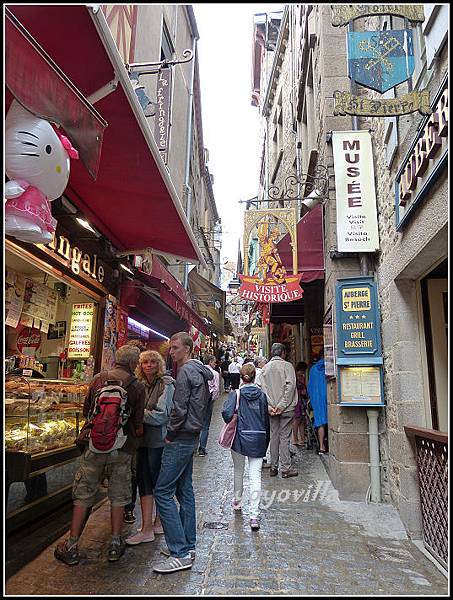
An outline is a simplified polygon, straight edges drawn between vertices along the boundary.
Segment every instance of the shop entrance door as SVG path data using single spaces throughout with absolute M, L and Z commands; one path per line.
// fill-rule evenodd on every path
M 434 387 L 431 397 L 436 399 L 432 407 L 433 411 L 437 412 L 437 429 L 444 432 L 448 432 L 448 356 L 448 280 L 443 278 L 441 279 L 427 279 L 427 291 L 429 311 L 429 315 L 432 343 L 432 356 L 427 359 L 432 361 L 432 376 L 430 379 L 430 385 Z M 435 420 L 433 415 L 433 426 Z

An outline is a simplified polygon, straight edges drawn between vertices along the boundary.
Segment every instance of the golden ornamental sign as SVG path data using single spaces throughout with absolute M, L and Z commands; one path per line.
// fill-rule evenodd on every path
M 244 275 L 238 275 L 242 282 L 238 292 L 242 298 L 260 303 L 276 303 L 293 301 L 302 297 L 303 292 L 299 284 L 302 274 L 298 274 L 297 255 L 297 209 L 277 209 L 262 211 L 246 211 L 244 219 Z M 278 252 L 277 243 L 283 236 L 282 229 L 289 234 L 293 257 L 293 274 L 288 274 L 282 262 Z M 259 256 L 253 268 L 253 274 L 249 274 L 249 250 L 251 234 L 256 230 L 256 235 L 255 239 L 259 248 Z
M 351 21 L 361 17 L 381 15 L 388 15 L 399 16 L 407 19 L 412 22 L 423 22 L 425 18 L 423 5 L 391 5 L 369 4 L 363 4 L 361 5 L 332 5 L 332 25 L 335 27 L 347 25 Z
M 356 116 L 389 117 L 407 114 L 418 111 L 422 114 L 429 115 L 432 111 L 430 105 L 429 91 L 427 90 L 415 91 L 400 97 L 389 99 L 372 99 L 360 96 L 355 96 L 349 92 L 345 91 L 334 91 L 334 116 L 343 116 L 347 114 Z

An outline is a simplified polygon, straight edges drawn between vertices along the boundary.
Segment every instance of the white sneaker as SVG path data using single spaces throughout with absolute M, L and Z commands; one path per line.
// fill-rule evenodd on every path
M 193 561 L 189 554 L 186 556 L 181 558 L 173 557 L 171 556 L 157 563 L 153 568 L 154 571 L 160 573 L 170 573 L 182 570 L 191 568 Z
M 165 556 L 167 556 L 167 557 L 171 556 L 169 549 L 166 546 L 162 548 L 160 552 Z M 195 550 L 191 550 L 190 549 L 189 554 L 193 562 L 195 559 L 196 554 Z

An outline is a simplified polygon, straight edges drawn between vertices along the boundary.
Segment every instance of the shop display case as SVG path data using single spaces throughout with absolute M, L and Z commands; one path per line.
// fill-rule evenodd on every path
M 56 475 L 59 467 L 72 462 L 80 453 L 74 442 L 83 423 L 83 405 L 88 389 L 88 384 L 66 380 L 36 379 L 7 375 L 5 383 L 5 442 L 7 497 L 10 485 L 14 482 L 25 482 L 27 487 L 31 480 L 50 471 Z

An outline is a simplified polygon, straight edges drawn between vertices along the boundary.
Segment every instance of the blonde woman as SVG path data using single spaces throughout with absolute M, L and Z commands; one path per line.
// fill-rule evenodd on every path
M 137 478 L 142 516 L 142 528 L 125 540 L 127 544 L 132 545 L 153 541 L 156 533 L 164 533 L 158 514 L 154 522 L 154 502 L 153 493 L 160 472 L 162 453 L 165 444 L 164 440 L 167 430 L 166 426 L 168 421 L 172 405 L 175 383 L 172 377 L 165 374 L 165 361 L 157 351 L 148 350 L 141 353 L 135 375 L 145 386 L 144 434 L 140 441 L 137 456 Z

